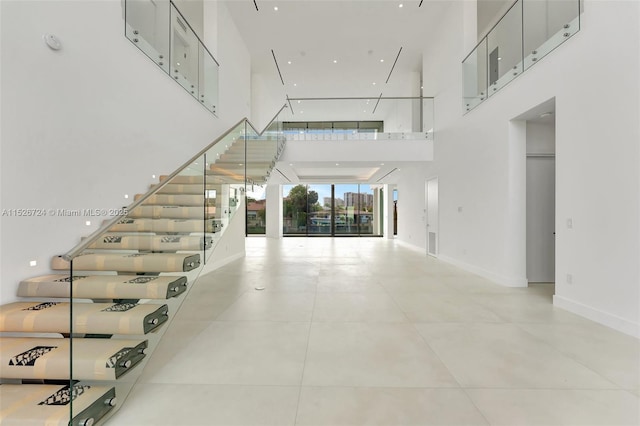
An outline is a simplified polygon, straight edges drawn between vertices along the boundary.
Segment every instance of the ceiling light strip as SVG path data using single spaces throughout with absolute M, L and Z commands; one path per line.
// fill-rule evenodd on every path
M 256 0 L 253 0 L 254 5 L 256 9 L 256 11 L 260 11 L 259 10 Z
M 271 52 L 277 69 L 282 85 L 285 85 L 282 74 L 281 73 L 276 57 L 273 49 L 271 49 Z
M 295 113 L 292 106 L 290 99 L 287 93 L 286 97 L 289 107 L 290 110 L 292 115 L 295 115 Z
M 290 182 L 292 181 L 277 168 L 275 170 L 279 172 L 288 182 Z
M 388 82 L 395 67 L 402 50 L 402 48 L 401 46 L 397 55 L 393 65 L 390 71 L 386 81 L 385 84 L 388 83 Z
M 382 97 L 382 91 L 381 93 L 372 112 L 372 114 L 374 114 L 380 101 Z
M 376 182 L 379 182 L 391 174 L 400 169 L 397 168 L 395 168 L 393 169 L 383 176 L 379 178 Z

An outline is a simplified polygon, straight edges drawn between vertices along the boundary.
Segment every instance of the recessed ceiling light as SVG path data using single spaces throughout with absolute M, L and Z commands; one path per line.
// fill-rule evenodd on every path
M 278 11 L 278 9 L 279 11 L 278 6 L 274 6 L 274 11 Z
M 91 225 L 91 221 L 86 221 L 85 224 L 86 226 L 90 226 Z
M 298 85 L 295 83 L 292 85 L 295 87 Z
M 299 100 L 296 102 L 299 104 L 302 102 Z
M 178 62 L 175 64 L 178 66 L 180 66 L 180 63 Z
M 30 266 L 37 266 L 37 261 L 35 260 L 31 260 L 30 262 Z
M 293 166 L 293 163 L 290 163 L 289 166 Z
M 334 59 L 333 62 L 334 64 L 338 62 L 338 61 Z
M 243 163 L 240 163 L 237 165 L 242 166 L 243 166 Z
M 501 59 L 502 61 L 502 57 L 498 57 L 499 62 Z
M 374 85 L 376 85 L 376 82 L 371 83 Z
M 336 166 L 339 166 L 339 163 L 336 163 Z
M 291 63 L 292 65 L 292 61 L 291 61 L 286 62 L 290 65 Z
M 383 61 L 384 63 L 384 59 L 380 59 L 381 64 Z
M 128 194 L 124 194 L 124 198 L 127 199 L 129 198 L 129 195 Z
M 404 7 L 403 6 L 403 4 L 401 3 L 397 6 L 400 8 Z
M 381 166 L 384 166 L 386 164 L 384 163 L 380 163 Z

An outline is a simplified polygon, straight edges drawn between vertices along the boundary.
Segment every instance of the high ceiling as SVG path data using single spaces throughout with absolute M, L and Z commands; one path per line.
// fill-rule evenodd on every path
M 252 73 L 263 75 L 265 82 L 292 98 L 327 97 L 378 97 L 382 92 L 384 96 L 420 96 L 419 75 L 422 68 L 422 55 L 426 41 L 433 37 L 433 30 L 451 0 L 390 0 L 378 1 L 280 0 L 233 0 L 225 2 L 251 54 Z M 283 86 L 274 59 L 274 53 L 282 76 Z M 407 82 L 409 72 L 414 72 L 413 81 Z
M 395 114 L 410 113 L 410 101 L 377 101 L 379 97 L 411 97 L 433 95 L 421 92 L 421 78 L 424 54 L 447 8 L 453 0 L 388 0 L 378 1 L 348 0 L 339 1 L 319 0 L 255 0 L 230 0 L 225 3 L 250 52 L 253 75 L 258 74 L 270 95 L 279 94 L 293 99 L 291 105 L 296 114 L 291 121 L 322 120 L 380 120 L 379 114 L 387 118 Z M 395 172 L 402 166 L 383 159 L 377 161 L 321 162 L 310 160 L 300 163 L 278 162 L 269 180 L 273 182 L 362 182 L 381 183 L 395 178 Z M 328 106 L 322 102 L 307 101 L 297 102 L 296 98 L 346 98 L 364 98 L 360 100 L 340 102 Z M 319 107 L 330 115 L 320 118 L 312 112 Z M 411 131 L 410 127 L 401 131 Z

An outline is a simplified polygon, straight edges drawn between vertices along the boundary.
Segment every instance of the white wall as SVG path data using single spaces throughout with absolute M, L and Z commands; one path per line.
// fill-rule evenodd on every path
M 423 68 L 430 71 L 423 81 L 434 79 L 437 118 L 434 164 L 422 174 L 438 174 L 440 184 L 440 256 L 508 285 L 518 285 L 525 280 L 526 264 L 517 258 L 525 251 L 523 233 L 524 199 L 516 194 L 524 193 L 524 149 L 517 124 L 509 121 L 535 106 L 556 97 L 557 223 L 565 223 L 567 218 L 573 218 L 573 229 L 557 227 L 556 290 L 555 304 L 631 334 L 638 334 L 640 289 L 638 268 L 639 248 L 639 184 L 638 157 L 639 76 L 638 52 L 639 6 L 637 2 L 613 1 L 606 2 L 586 0 L 580 32 L 469 114 L 462 116 L 460 61 L 466 56 L 461 5 L 451 6 L 449 19 L 442 20 L 442 36 L 428 51 L 436 54 L 438 66 Z M 424 179 L 399 185 L 399 194 L 410 192 L 418 195 L 424 192 Z M 406 230 L 411 224 L 403 224 L 401 239 L 415 244 L 415 238 Z M 573 284 L 567 284 L 565 278 L 569 272 L 573 277 Z M 610 22 L 616 22 L 617 31 L 611 31 Z M 416 217 L 413 227 L 423 226 Z
M 155 65 L 124 36 L 121 4 L 120 0 L 96 1 L 2 1 L 2 46 L 1 187 L 2 209 L 36 208 L 49 209 L 116 208 L 130 203 L 123 196 L 146 191 L 148 184 L 154 181 L 150 175 L 171 172 L 243 116 L 248 115 L 250 62 L 248 52 L 222 6 L 219 27 L 226 33 L 219 46 L 221 88 L 219 118 L 215 118 Z M 84 236 L 96 229 L 102 218 L 74 217 L 6 217 L 2 218 L 1 303 L 13 300 L 19 280 L 49 271 L 48 264 L 51 256 L 68 251 Z M 61 39 L 64 48 L 56 52 L 47 48 L 41 39 L 42 33 L 53 33 Z M 29 267 L 29 260 L 37 260 L 37 267 Z M 91 220 L 91 226 L 84 226 L 85 220 Z

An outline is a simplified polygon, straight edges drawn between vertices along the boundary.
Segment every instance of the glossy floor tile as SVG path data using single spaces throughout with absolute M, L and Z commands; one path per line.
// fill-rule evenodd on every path
M 288 238 L 277 240 L 255 237 L 246 239 L 246 256 L 203 276 L 194 284 L 122 408 L 105 423 L 112 425 L 315 425 L 338 426 L 375 425 L 445 425 L 628 426 L 640 424 L 640 341 L 553 306 L 554 284 L 538 284 L 525 288 L 506 288 L 390 240 L 379 238 Z

